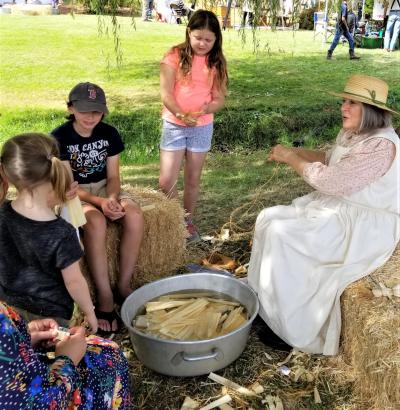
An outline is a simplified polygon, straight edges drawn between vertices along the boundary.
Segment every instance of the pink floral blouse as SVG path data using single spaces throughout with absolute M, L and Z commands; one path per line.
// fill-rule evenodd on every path
M 396 150 L 394 144 L 387 139 L 380 137 L 371 138 L 363 144 L 358 143 L 367 137 L 364 135 L 357 135 L 346 133 L 339 133 L 335 144 L 346 147 L 352 147 L 342 158 L 338 163 L 331 165 L 327 165 L 333 149 L 326 152 L 325 163 L 317 162 L 311 163 L 306 166 L 303 172 L 303 176 L 306 182 L 319 191 L 331 195 L 347 196 L 359 191 L 385 174 L 389 169 L 395 157 Z

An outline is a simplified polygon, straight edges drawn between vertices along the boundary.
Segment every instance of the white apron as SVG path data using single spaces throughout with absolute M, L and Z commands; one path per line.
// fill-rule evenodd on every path
M 248 277 L 249 284 L 258 294 L 260 305 L 260 315 L 272 330 L 290 345 L 304 352 L 334 355 L 338 353 L 341 326 L 340 295 L 349 284 L 371 273 L 387 261 L 395 249 L 400 237 L 400 222 L 399 175 L 400 169 L 399 138 L 392 128 L 386 128 L 373 135 L 390 139 L 396 146 L 395 160 L 386 174 L 357 193 L 343 197 L 328 195 L 316 191 L 294 200 L 290 206 L 277 206 L 264 209 L 257 218 Z M 352 147 L 336 146 L 330 158 L 330 164 L 338 162 Z

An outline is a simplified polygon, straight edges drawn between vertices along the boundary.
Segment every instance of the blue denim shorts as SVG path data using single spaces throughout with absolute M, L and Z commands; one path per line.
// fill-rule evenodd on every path
M 163 123 L 163 128 L 160 146 L 162 150 L 168 151 L 187 150 L 193 152 L 206 152 L 210 151 L 213 132 L 213 123 L 201 126 L 193 127 L 189 127 L 177 125 L 164 120 Z

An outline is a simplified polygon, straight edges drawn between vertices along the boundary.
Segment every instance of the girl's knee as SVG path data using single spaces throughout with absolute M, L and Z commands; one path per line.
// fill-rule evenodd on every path
M 168 177 L 160 176 L 159 179 L 159 188 L 164 192 L 168 192 L 173 188 L 175 181 Z
M 144 222 L 144 219 L 143 212 L 138 204 L 131 202 L 128 204 L 124 204 L 125 211 L 124 224 L 128 224 L 130 226 L 136 227 L 143 226 Z
M 85 214 L 87 222 L 83 227 L 84 231 L 94 231 L 105 232 L 106 230 L 107 224 L 105 216 L 99 211 L 92 211 L 90 212 Z

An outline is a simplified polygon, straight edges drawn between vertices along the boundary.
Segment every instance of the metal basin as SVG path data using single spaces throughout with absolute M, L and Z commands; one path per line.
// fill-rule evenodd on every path
M 224 275 L 207 273 L 194 273 L 175 276 L 156 281 L 143 286 L 132 293 L 125 301 L 121 310 L 122 319 L 129 332 L 136 355 L 144 365 L 157 372 L 172 376 L 193 376 L 205 374 L 224 368 L 238 358 L 245 348 L 251 326 L 258 312 L 259 304 L 257 296 L 253 290 L 241 281 Z M 189 341 L 166 340 L 147 335 L 132 327 L 132 321 L 148 301 L 168 293 L 189 290 L 204 290 L 218 292 L 228 295 L 246 307 L 250 319 L 241 326 L 228 334 L 212 339 Z

